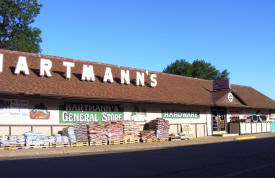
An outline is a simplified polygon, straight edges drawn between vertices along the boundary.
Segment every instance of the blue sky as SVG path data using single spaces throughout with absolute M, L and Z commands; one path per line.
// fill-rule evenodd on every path
M 47 1 L 40 1 L 43 5 L 41 12 L 33 26 L 40 28 L 42 32 L 42 54 L 94 61 L 161 72 L 167 65 L 178 59 L 186 59 L 191 62 L 197 59 L 203 59 L 212 64 L 219 70 L 227 69 L 230 73 L 231 83 L 251 86 L 275 100 L 275 5 L 275 1 L 271 0 L 188 0 L 97 0 L 81 0 L 77 1 L 69 0 Z

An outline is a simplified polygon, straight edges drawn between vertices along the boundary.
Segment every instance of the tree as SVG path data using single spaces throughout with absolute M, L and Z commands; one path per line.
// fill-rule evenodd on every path
M 27 52 L 40 53 L 41 51 L 40 44 L 42 41 L 41 36 L 40 38 L 41 30 L 40 29 L 29 26 L 34 22 L 34 18 L 40 13 L 40 8 L 43 6 L 36 1 L 38 0 L 0 0 L 0 48 Z
M 168 73 L 186 76 L 198 78 L 213 80 L 224 80 L 229 79 L 229 73 L 227 70 L 223 70 L 222 73 L 209 63 L 204 61 L 205 60 L 194 60 L 192 64 L 185 60 L 180 59 L 182 60 L 177 60 L 171 64 L 166 67 L 163 71 L 163 72 Z

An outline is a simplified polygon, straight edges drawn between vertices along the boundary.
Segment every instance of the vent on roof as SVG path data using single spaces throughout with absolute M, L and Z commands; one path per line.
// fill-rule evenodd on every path
M 231 85 L 229 80 L 213 80 L 213 90 L 215 91 L 222 90 L 226 90 L 231 88 Z

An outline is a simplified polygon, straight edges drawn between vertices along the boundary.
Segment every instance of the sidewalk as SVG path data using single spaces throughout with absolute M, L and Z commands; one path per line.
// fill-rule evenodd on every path
M 214 136 L 202 137 L 188 140 L 174 141 L 161 142 L 149 143 L 125 144 L 117 145 L 92 146 L 82 147 L 76 147 L 54 148 L 42 148 L 32 149 L 10 150 L 0 150 L 0 160 L 28 159 L 48 157 L 60 157 L 69 156 L 99 154 L 122 152 L 141 151 L 145 150 L 162 149 L 173 147 L 182 146 L 194 145 L 205 144 L 225 142 L 235 141 L 239 137 L 248 137 L 253 138 L 254 136 L 258 139 L 262 138 L 275 137 L 275 133 L 263 133 L 259 134 L 254 134 L 231 137 L 224 137 Z

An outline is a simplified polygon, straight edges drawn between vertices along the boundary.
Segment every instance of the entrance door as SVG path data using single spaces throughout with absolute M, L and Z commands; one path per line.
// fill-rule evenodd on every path
M 225 109 L 212 109 L 212 114 L 211 112 L 212 117 L 213 133 L 226 133 L 226 114 Z

